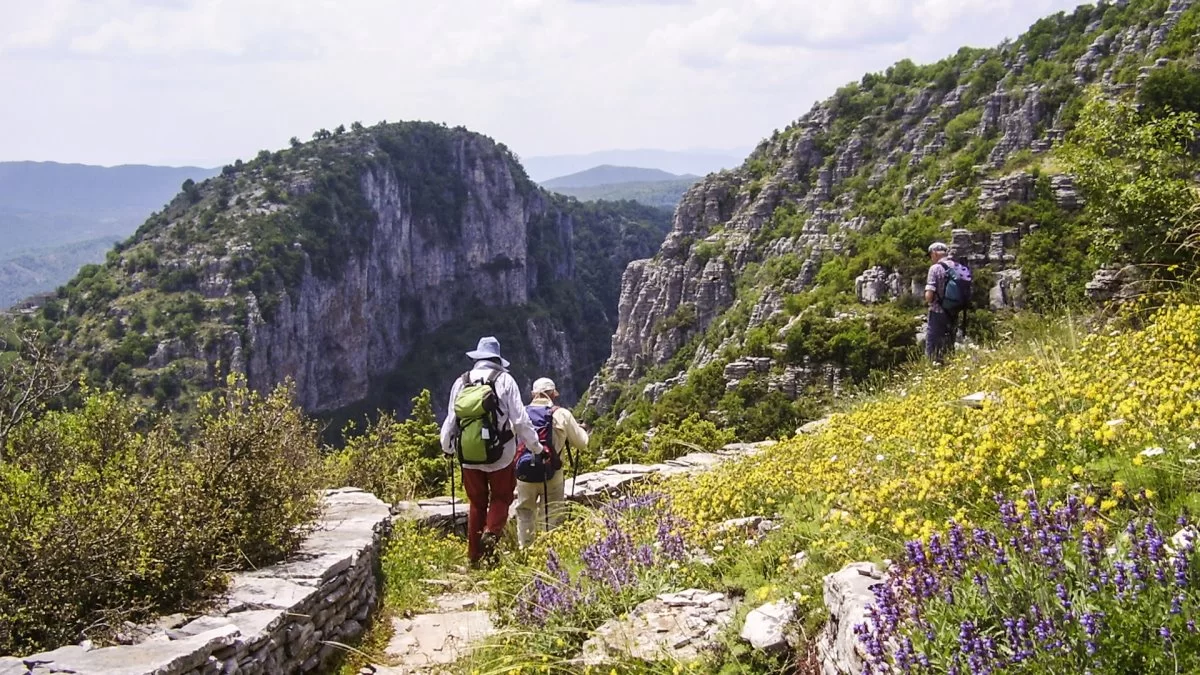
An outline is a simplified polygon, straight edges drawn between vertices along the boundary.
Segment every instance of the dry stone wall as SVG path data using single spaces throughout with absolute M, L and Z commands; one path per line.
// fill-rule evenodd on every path
M 338 645 L 358 638 L 377 602 L 376 574 L 380 550 L 391 524 L 388 506 L 368 492 L 347 488 L 325 492 L 323 517 L 297 553 L 285 562 L 234 576 L 227 593 L 212 613 L 204 616 L 167 618 L 152 630 L 145 631 L 139 644 L 94 648 L 89 645 L 70 645 L 48 652 L 22 657 L 0 657 L 0 675 L 46 675 L 54 672 L 94 675 L 265 675 L 322 672 L 338 653 Z

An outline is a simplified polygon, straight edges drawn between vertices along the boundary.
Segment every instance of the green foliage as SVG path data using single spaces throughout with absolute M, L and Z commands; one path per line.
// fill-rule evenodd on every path
M 1173 113 L 1200 113 L 1200 72 L 1177 62 L 1173 62 L 1162 68 L 1153 69 L 1138 91 L 1138 101 L 1141 106 L 1141 113 L 1148 118 L 1155 119 L 1166 117 Z
M 1144 122 L 1130 103 L 1112 103 L 1094 96 L 1086 105 L 1079 123 L 1064 153 L 1077 175 L 1088 201 L 1087 208 L 1095 224 L 1090 233 L 1094 248 L 1102 260 L 1173 264 L 1189 261 L 1192 253 L 1182 246 L 1196 229 L 1185 219 L 1197 211 L 1197 196 L 1192 180 L 1198 163 L 1188 150 L 1200 130 L 1200 123 L 1195 113 L 1177 113 Z
M 720 255 L 724 249 L 722 243 L 705 241 L 696 245 L 692 250 L 692 254 L 699 264 L 703 265 Z
M 1192 5 L 1181 15 L 1155 56 L 1159 58 L 1184 59 L 1194 56 L 1198 45 L 1197 38 L 1200 33 L 1200 6 Z
M 654 463 L 674 458 L 693 452 L 712 452 L 736 440 L 732 430 L 720 427 L 709 419 L 702 418 L 699 413 L 694 413 L 679 422 L 665 424 L 656 428 L 643 461 Z
M 225 397 L 208 399 L 196 424 L 184 438 L 144 408 L 113 393 L 86 390 L 80 408 L 26 416 L 5 440 L 0 457 L 0 652 L 24 654 L 78 640 L 80 634 L 105 639 L 125 620 L 144 620 L 155 614 L 193 606 L 221 587 L 224 570 L 272 563 L 295 546 L 318 511 L 315 429 L 290 402 L 290 393 L 285 387 L 264 398 L 236 382 Z
M 787 360 L 792 363 L 829 363 L 846 370 L 853 380 L 865 379 L 872 371 L 889 369 L 909 359 L 915 352 L 915 331 L 917 319 L 911 314 L 892 308 L 883 308 L 867 314 L 846 318 L 826 318 L 809 313 L 801 315 L 786 334 Z
M 413 521 L 401 520 L 395 524 L 387 545 L 381 556 L 383 599 L 388 612 L 394 615 L 402 616 L 428 608 L 430 586 L 426 581 L 466 565 L 465 548 L 460 541 L 445 537 L 442 533 L 423 529 Z
M 946 124 L 945 129 L 948 150 L 954 152 L 964 147 L 981 122 L 982 116 L 982 110 L 978 108 L 973 108 L 960 114 Z
M 375 420 L 368 422 L 361 434 L 355 435 L 352 426 L 344 433 L 349 439 L 344 448 L 326 457 L 325 479 L 330 487 L 352 486 L 359 487 L 390 503 L 431 496 L 442 491 L 447 477 L 448 466 L 440 448 L 440 428 L 432 409 L 430 391 L 424 390 L 412 400 L 409 416 L 402 421 L 392 414 L 380 411 Z
M 686 331 L 694 326 L 697 318 L 696 309 L 694 303 L 686 302 L 680 304 L 672 314 L 655 326 L 654 333 L 665 333 L 678 330 L 682 330 Z

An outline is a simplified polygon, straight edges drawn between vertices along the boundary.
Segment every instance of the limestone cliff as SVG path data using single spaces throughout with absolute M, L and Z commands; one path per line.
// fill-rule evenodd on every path
M 155 216 L 103 266 L 84 270 L 44 312 L 69 327 L 62 342 L 94 376 L 179 405 L 235 371 L 263 390 L 291 377 L 303 408 L 316 414 L 383 403 L 401 408 L 423 386 L 441 394 L 468 363 L 464 354 L 482 334 L 498 334 L 521 381 L 545 374 L 558 378 L 565 396 L 576 396 L 607 354 L 607 339 L 593 340 L 594 331 L 606 337 L 615 325 L 617 282 L 627 260 L 651 254 L 666 228 L 666 214 L 632 204 L 586 205 L 538 190 L 504 146 L 462 129 L 407 123 L 353 130 L 225 168 L 224 175 L 186 189 L 164 213 Z M 588 256 L 586 273 L 576 262 L 580 255 Z
M 684 195 L 662 247 L 652 259 L 632 262 L 625 272 L 610 359 L 591 384 L 588 401 L 600 414 L 612 410 L 634 425 L 669 421 L 682 413 L 679 404 L 659 404 L 668 391 L 686 389 L 676 399 L 713 407 L 710 416 L 732 420 L 777 391 L 792 400 L 837 389 L 842 380 L 892 365 L 918 349 L 926 245 L 941 238 L 976 271 L 976 306 L 1008 311 L 1022 309 L 1030 299 L 1049 303 L 1051 282 L 1038 278 L 1044 257 L 1061 253 L 1083 258 L 1070 234 L 1083 202 L 1070 177 L 1047 160 L 1073 125 L 1088 86 L 1097 85 L 1110 94 L 1135 91 L 1149 73 L 1177 59 L 1192 59 L 1199 45 L 1191 29 L 1200 11 L 1191 0 L 1140 1 L 1086 6 L 1039 21 L 1023 37 L 994 49 L 962 49 L 953 57 L 925 67 L 906 61 L 845 87 L 785 129 L 763 141 L 740 168 L 708 176 Z M 1022 241 L 1035 240 L 1026 258 L 1036 269 L 1022 270 Z M 1085 278 L 1070 277 L 1070 293 L 1082 297 Z

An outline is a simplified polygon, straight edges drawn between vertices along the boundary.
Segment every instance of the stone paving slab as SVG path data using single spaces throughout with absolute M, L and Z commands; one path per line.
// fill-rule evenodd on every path
M 402 672 L 407 668 L 422 668 L 433 665 L 449 664 L 467 655 L 473 645 L 485 639 L 495 631 L 487 610 L 473 610 L 419 615 L 411 619 L 393 619 L 394 635 L 384 652 Z

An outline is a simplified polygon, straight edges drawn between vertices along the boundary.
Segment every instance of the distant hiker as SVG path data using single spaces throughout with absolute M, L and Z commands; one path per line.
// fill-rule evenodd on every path
M 509 509 L 514 498 L 517 439 L 530 446 L 538 445 L 538 437 L 526 413 L 517 383 L 507 371 L 509 362 L 501 357 L 499 341 L 494 337 L 480 338 L 476 350 L 466 353 L 475 362 L 472 369 L 457 379 L 452 386 L 447 415 L 441 430 L 441 446 L 446 455 L 456 454 L 462 467 L 462 481 L 469 500 L 468 525 L 468 556 L 473 565 L 492 555 L 508 519 Z
M 964 319 L 961 323 L 965 326 L 965 311 L 969 307 L 971 295 L 971 274 L 968 268 L 952 259 L 947 244 L 935 241 L 928 249 L 932 263 L 928 272 L 924 296 L 929 309 L 926 336 L 926 354 L 929 359 L 939 365 L 943 363 L 946 356 L 953 351 L 956 333 L 960 325 L 960 317 Z
M 565 476 L 562 461 L 563 454 L 573 448 L 577 451 L 588 446 L 589 436 L 570 411 L 554 404 L 559 395 L 555 383 L 546 377 L 534 381 L 532 389 L 533 401 L 527 408 L 527 414 L 538 434 L 540 443 L 535 445 L 522 444 L 518 451 L 517 471 L 517 528 L 519 545 L 523 548 L 533 543 L 536 531 L 546 531 L 558 525 L 563 515 Z M 535 517 L 539 524 L 535 527 Z

